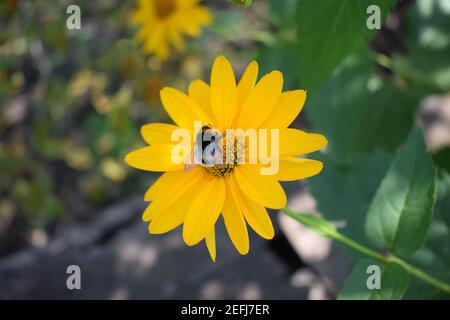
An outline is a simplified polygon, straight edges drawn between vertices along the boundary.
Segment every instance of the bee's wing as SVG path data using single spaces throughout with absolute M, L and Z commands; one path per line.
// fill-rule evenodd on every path
M 195 161 L 196 150 L 196 146 L 195 145 L 193 149 L 188 156 L 185 161 L 184 170 L 185 172 L 189 172 L 195 168 L 197 161 Z

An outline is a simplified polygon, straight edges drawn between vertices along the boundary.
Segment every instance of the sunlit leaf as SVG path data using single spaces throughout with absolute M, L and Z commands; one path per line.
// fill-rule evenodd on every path
M 406 143 L 397 154 L 379 187 L 367 214 L 366 231 L 372 242 L 380 247 L 384 247 L 398 254 L 412 254 L 421 247 L 427 233 L 436 200 L 436 174 L 431 157 L 426 151 L 425 143 L 420 129 L 416 128 L 411 134 Z

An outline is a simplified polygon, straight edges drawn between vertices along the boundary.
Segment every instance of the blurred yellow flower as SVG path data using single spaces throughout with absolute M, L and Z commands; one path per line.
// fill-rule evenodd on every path
M 200 37 L 202 27 L 209 24 L 212 20 L 212 14 L 207 8 L 199 4 L 199 0 L 138 0 L 138 6 L 132 14 L 131 19 L 132 23 L 140 25 L 140 29 L 136 36 L 136 40 L 142 44 L 146 52 L 154 54 L 163 61 L 167 58 L 172 47 L 180 51 L 184 49 L 185 44 L 183 38 L 184 35 L 195 37 Z
M 165 109 L 175 124 L 156 123 L 144 125 L 141 130 L 144 140 L 150 145 L 127 154 L 125 160 L 129 165 L 141 170 L 165 172 L 146 192 L 144 199 L 151 202 L 143 214 L 143 220 L 149 223 L 149 232 L 155 234 L 165 233 L 183 224 L 183 240 L 191 247 L 204 239 L 213 261 L 216 257 L 215 236 L 215 223 L 221 214 L 228 233 L 238 252 L 245 255 L 249 250 L 247 223 L 263 238 L 270 239 L 274 236 L 274 229 L 265 208 L 281 209 L 286 206 L 286 195 L 279 181 L 291 181 L 307 178 L 319 173 L 324 165 L 319 161 L 297 157 L 319 150 L 328 143 L 323 135 L 308 133 L 288 127 L 300 112 L 306 99 L 306 91 L 300 90 L 282 92 L 283 76 L 278 70 L 263 76 L 257 84 L 258 68 L 257 62 L 251 62 L 237 85 L 232 67 L 225 57 L 219 56 L 215 61 L 212 69 L 210 86 L 201 80 L 194 81 L 190 84 L 187 95 L 173 88 L 164 88 L 161 92 L 161 99 Z M 205 155 L 197 165 L 191 165 L 190 158 L 185 156 L 195 154 L 201 140 L 200 148 L 207 150 L 213 143 L 210 139 L 205 148 L 203 131 L 211 129 L 223 134 L 232 130 L 260 131 L 267 130 L 276 133 L 268 144 L 277 146 L 278 150 L 271 148 L 273 159 L 277 161 L 277 170 L 269 174 L 262 172 L 269 165 L 259 149 L 256 162 L 247 162 L 251 152 L 251 144 L 246 141 L 242 144 L 233 139 L 215 139 L 214 146 L 219 146 L 220 157 L 228 160 L 228 156 L 243 154 L 244 161 L 234 160 L 217 163 L 205 162 Z M 180 128 L 184 128 L 194 140 L 183 146 L 187 148 L 183 162 L 175 162 L 174 157 L 180 144 L 172 139 L 180 133 Z M 198 120 L 207 125 L 197 129 L 195 124 Z M 273 143 L 275 137 L 279 138 L 279 144 Z

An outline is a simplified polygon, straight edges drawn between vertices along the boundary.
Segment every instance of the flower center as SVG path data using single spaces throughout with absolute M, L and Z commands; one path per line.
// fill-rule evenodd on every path
M 238 141 L 235 137 L 225 137 L 217 142 L 218 148 L 222 150 L 221 154 L 223 161 L 220 163 L 212 165 L 204 165 L 205 170 L 210 174 L 217 177 L 221 177 L 228 176 L 234 169 L 241 162 L 244 155 L 245 148 L 243 144 Z
M 175 9 L 175 0 L 153 0 L 154 6 L 158 17 L 160 18 L 164 18 L 170 15 Z

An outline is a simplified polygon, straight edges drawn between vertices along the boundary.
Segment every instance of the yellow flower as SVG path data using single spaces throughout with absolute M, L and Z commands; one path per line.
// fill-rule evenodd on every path
M 195 37 L 200 36 L 201 28 L 211 22 L 212 16 L 209 10 L 198 4 L 199 0 L 139 0 L 137 9 L 133 13 L 131 19 L 132 23 L 140 25 L 140 29 L 136 36 L 136 40 L 143 43 L 144 50 L 154 54 L 162 60 L 167 59 L 171 46 L 179 50 L 183 50 L 185 44 L 183 38 L 184 35 Z
M 225 57 L 219 56 L 215 61 L 212 69 L 210 86 L 201 80 L 194 81 L 190 84 L 187 95 L 173 88 L 161 89 L 161 98 L 165 109 L 175 124 L 156 123 L 144 125 L 140 131 L 148 146 L 129 153 L 124 160 L 130 165 L 141 170 L 165 172 L 146 192 L 144 199 L 151 202 L 143 214 L 143 220 L 149 223 L 149 233 L 162 234 L 183 224 L 183 240 L 191 247 L 204 239 L 213 261 L 216 257 L 215 238 L 215 224 L 221 214 L 232 242 L 240 254 L 247 254 L 249 249 L 248 225 L 263 238 L 272 239 L 275 231 L 265 208 L 281 209 L 286 206 L 286 194 L 278 181 L 291 181 L 307 178 L 319 173 L 324 165 L 319 161 L 297 157 L 320 149 L 328 143 L 324 136 L 288 128 L 300 112 L 306 99 L 306 91 L 300 90 L 282 92 L 283 76 L 278 70 L 263 76 L 257 84 L 258 65 L 255 61 L 251 62 L 237 85 L 232 67 Z M 260 156 L 254 164 L 247 161 L 250 153 L 250 145 L 247 140 L 242 146 L 234 141 L 220 145 L 228 156 L 226 145 L 231 146 L 232 154 L 245 154 L 243 162 L 231 161 L 221 165 L 201 163 L 186 171 L 186 164 L 173 161 L 180 144 L 172 139 L 172 134 L 183 128 L 196 138 L 187 146 L 189 152 L 195 151 L 199 130 L 195 128 L 194 122 L 200 120 L 205 125 L 200 131 L 207 127 L 222 133 L 230 129 L 269 129 L 278 134 L 279 142 L 276 160 L 279 165 L 277 172 L 263 175 L 262 170 L 268 166 Z M 274 138 L 270 136 L 269 146 Z

